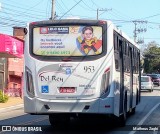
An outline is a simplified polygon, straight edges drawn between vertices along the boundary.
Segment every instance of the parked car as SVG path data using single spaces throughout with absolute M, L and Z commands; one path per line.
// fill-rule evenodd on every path
M 150 76 L 154 85 L 160 86 L 160 75 L 158 74 L 147 74 L 147 76 Z
M 150 76 L 141 76 L 141 90 L 149 90 L 151 93 L 153 90 L 153 83 Z

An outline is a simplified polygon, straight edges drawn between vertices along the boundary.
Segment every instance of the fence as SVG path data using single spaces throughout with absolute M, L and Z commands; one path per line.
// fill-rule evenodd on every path
M 21 97 L 22 99 L 22 89 L 18 88 L 8 88 L 10 89 L 6 89 L 5 88 L 4 93 L 11 97 Z

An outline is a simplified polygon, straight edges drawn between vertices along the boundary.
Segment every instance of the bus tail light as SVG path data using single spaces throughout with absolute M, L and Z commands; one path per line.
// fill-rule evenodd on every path
M 31 22 L 30 24 L 34 25 L 38 23 L 36 22 Z
M 101 91 L 100 89 L 101 93 L 100 91 L 100 97 L 102 98 L 106 96 L 108 94 L 105 94 L 109 92 L 109 88 L 110 74 L 110 67 L 109 69 L 108 67 L 102 76 L 101 87 Z
M 27 92 L 29 96 L 34 97 L 35 96 L 34 87 L 32 74 L 28 71 L 30 70 L 26 70 L 26 86 Z

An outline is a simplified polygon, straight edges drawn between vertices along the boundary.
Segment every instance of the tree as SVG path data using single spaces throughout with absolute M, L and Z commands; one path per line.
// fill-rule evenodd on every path
M 155 42 L 154 41 L 149 43 L 147 48 L 145 49 L 143 53 L 144 59 L 144 72 L 147 73 L 160 73 L 160 49 L 159 45 Z

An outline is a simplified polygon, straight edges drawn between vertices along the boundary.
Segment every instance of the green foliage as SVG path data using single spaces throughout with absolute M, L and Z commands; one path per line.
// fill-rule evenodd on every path
M 4 103 L 8 101 L 9 98 L 5 93 L 3 97 L 3 93 L 1 89 L 0 91 L 0 103 Z
M 146 48 L 143 55 L 144 57 L 144 67 L 145 73 L 160 73 L 160 47 L 155 42 L 151 42 L 150 44 L 149 42 L 147 49 Z

